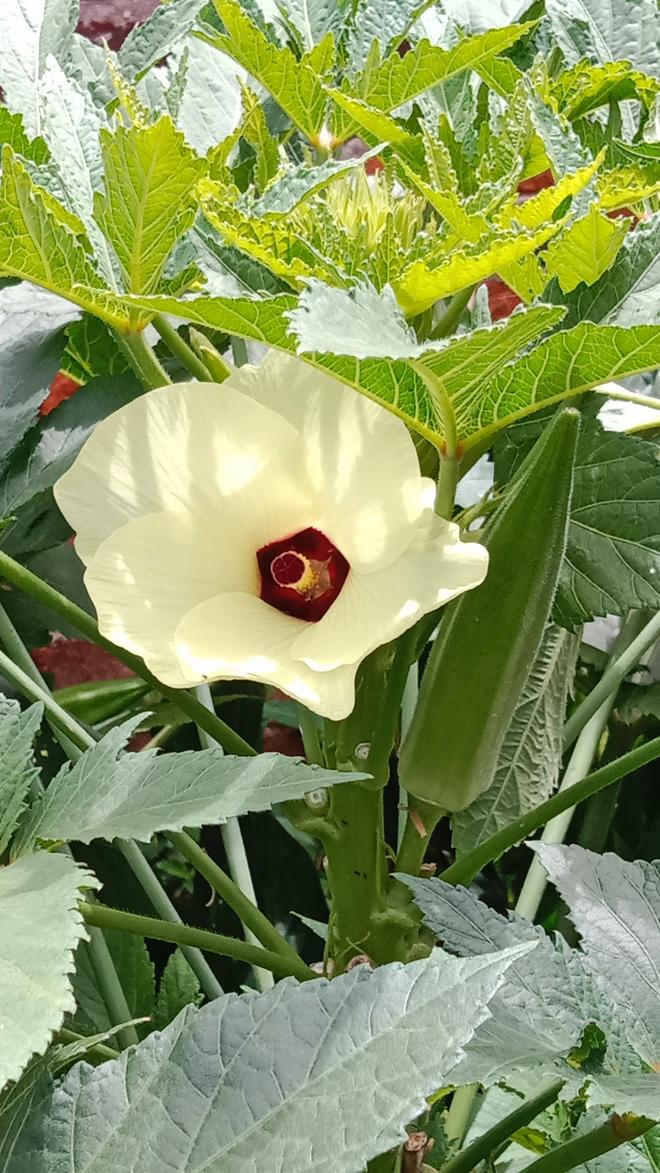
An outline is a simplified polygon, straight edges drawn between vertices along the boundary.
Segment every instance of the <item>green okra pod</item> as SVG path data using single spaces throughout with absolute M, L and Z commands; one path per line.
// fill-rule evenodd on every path
M 493 780 L 501 744 L 534 661 L 553 602 L 565 550 L 573 480 L 573 469 L 580 419 L 577 410 L 570 408 L 558 411 L 526 459 L 487 532 L 485 542 L 491 559 L 485 582 L 446 608 L 422 681 L 417 708 L 400 756 L 400 781 L 411 796 L 452 812 L 467 807 Z

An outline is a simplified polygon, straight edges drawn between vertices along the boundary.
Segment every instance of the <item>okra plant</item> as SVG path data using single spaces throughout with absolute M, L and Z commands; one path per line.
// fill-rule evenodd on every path
M 660 753 L 660 396 L 660 14 L 655 0 L 439 0 L 164 0 L 116 53 L 77 34 L 78 0 L 3 0 L 0 9 L 0 685 L 0 1168 L 6 1173 L 222 1173 L 563 1172 L 656 1173 L 660 1170 L 660 813 L 653 771 Z

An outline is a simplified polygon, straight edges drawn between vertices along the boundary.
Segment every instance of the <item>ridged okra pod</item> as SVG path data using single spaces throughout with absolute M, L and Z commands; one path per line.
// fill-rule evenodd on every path
M 567 407 L 556 414 L 521 467 L 485 536 L 491 560 L 485 582 L 447 606 L 422 679 L 418 704 L 400 756 L 400 779 L 408 794 L 451 812 L 465 808 L 492 783 L 502 742 L 532 665 L 553 603 L 566 544 L 573 479 L 573 469 L 580 419 L 576 410 Z

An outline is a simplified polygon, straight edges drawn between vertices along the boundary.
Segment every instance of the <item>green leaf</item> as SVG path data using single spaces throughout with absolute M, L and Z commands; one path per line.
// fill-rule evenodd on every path
M 660 363 L 660 328 L 652 326 L 625 328 L 614 326 L 601 327 L 585 322 L 570 330 L 558 332 L 541 343 L 526 356 L 511 364 L 494 377 L 484 390 L 481 399 L 473 405 L 470 422 L 472 432 L 470 444 L 480 442 L 514 420 L 530 414 L 546 401 L 552 403 L 583 392 L 602 383 L 656 368 Z
M 587 215 L 577 220 L 558 236 L 549 242 L 544 258 L 549 276 L 556 276 L 564 293 L 571 292 L 580 284 L 592 285 L 610 268 L 627 234 L 629 225 L 626 219 L 612 220 L 602 214 L 593 204 Z
M 75 765 L 64 767 L 32 808 L 15 850 L 24 851 L 37 839 L 90 841 L 95 838 L 133 838 L 147 842 L 155 831 L 222 823 L 225 819 L 252 811 L 263 811 L 280 802 L 302 798 L 308 791 L 358 779 L 365 775 L 334 772 L 303 764 L 300 760 L 270 753 L 251 758 L 232 757 L 213 749 L 156 756 L 155 750 L 126 755 L 121 752 L 142 717 L 141 713 L 111 731 Z
M 335 0 L 280 0 L 278 7 L 288 26 L 296 31 L 304 49 L 310 51 L 330 32 L 338 39 L 346 22 L 346 13 L 342 5 Z
M 44 164 L 48 159 L 49 151 L 42 137 L 30 138 L 26 134 L 22 115 L 18 113 L 11 113 L 5 105 L 0 105 L 0 145 L 8 144 L 16 154 L 21 156 L 25 160 L 29 160 L 38 165 Z
M 90 259 L 83 225 L 60 205 L 42 188 L 35 186 L 25 167 L 6 145 L 3 149 L 3 168 L 0 186 L 0 273 L 39 285 L 98 315 L 113 326 L 127 325 L 127 313 L 119 300 L 105 293 Z
M 0 350 L 0 411 L 2 415 L 2 431 L 0 435 L 0 470 L 4 469 L 13 451 L 37 417 L 38 410 L 47 395 L 49 386 L 59 367 L 64 341 L 61 328 L 76 312 L 64 303 L 35 291 L 28 286 L 20 285 L 2 291 L 0 295 L 0 328 L 2 332 L 2 346 Z M 6 513 L 0 509 L 0 517 Z
M 657 447 L 641 439 L 621 433 L 603 431 L 597 423 L 585 427 L 579 444 L 567 548 L 554 610 L 556 621 L 571 628 L 595 616 L 626 613 L 629 608 L 648 607 L 655 609 L 660 605 L 660 536 L 657 523 L 660 506 L 660 465 Z
M 133 374 L 125 374 L 121 377 L 94 381 L 41 420 L 26 437 L 5 470 L 0 475 L 0 516 L 10 516 L 38 495 L 51 488 L 70 466 L 85 440 L 101 420 L 142 393 L 142 388 Z
M 660 16 L 655 0 L 641 0 L 635 5 L 634 20 L 627 5 L 609 2 L 609 0 L 546 0 L 546 11 L 558 44 L 568 61 L 573 62 L 585 56 L 594 56 L 599 63 L 623 60 L 631 63 L 635 68 L 656 78 L 660 72 Z
M 19 704 L 0 695 L 0 853 L 4 852 L 18 824 L 26 805 L 26 801 L 32 785 L 38 776 L 33 759 L 33 743 L 40 726 L 43 714 L 42 705 L 35 705 L 22 713 Z
M 40 119 L 38 95 L 38 81 L 45 68 L 49 54 L 60 60 L 65 60 L 78 18 L 79 0 L 6 0 L 0 6 L 0 75 L 6 103 L 11 111 L 22 114 L 28 134 L 40 134 Z
M 652 106 L 655 96 L 660 90 L 660 84 L 655 78 L 631 69 L 628 61 L 615 61 L 602 65 L 594 65 L 582 59 L 573 67 L 562 72 L 552 83 L 552 92 L 558 103 L 560 112 L 571 120 L 579 119 L 592 111 L 610 103 L 638 99 L 648 106 Z
M 154 1012 L 156 996 L 155 979 L 155 969 L 143 938 L 139 936 L 122 932 L 105 930 L 104 934 L 114 966 L 127 1002 L 131 1018 L 151 1018 Z M 148 1024 L 138 1024 L 137 1029 L 141 1038 L 148 1034 Z
M 95 215 L 104 234 L 113 247 L 120 264 L 127 292 L 149 294 L 157 291 L 166 263 L 175 244 L 193 224 L 197 210 L 194 189 L 203 167 L 168 117 L 163 117 L 148 127 L 118 127 L 114 132 L 102 131 L 101 138 L 105 175 L 105 195 L 96 194 L 94 201 Z
M 253 180 L 258 192 L 263 192 L 278 173 L 281 163 L 280 153 L 277 141 L 269 129 L 264 108 L 259 97 L 246 86 L 242 86 L 243 117 L 240 128 L 240 135 L 254 149 L 255 157 Z M 282 210 L 277 207 L 269 207 L 264 210 Z
M 103 163 L 100 144 L 100 131 L 106 120 L 94 102 L 89 91 L 84 89 L 73 79 L 68 78 L 55 59 L 50 57 L 39 84 L 39 96 L 42 115 L 42 133 L 57 171 L 58 180 L 68 208 L 83 224 L 92 245 L 99 268 L 105 282 L 112 288 L 117 288 L 116 262 L 94 217 L 94 195 L 103 185 Z
M 39 852 L 0 869 L 0 982 L 3 992 L 0 1019 L 3 1043 L 0 1052 L 0 1087 L 17 1077 L 32 1055 L 45 1051 L 51 1035 L 61 1024 L 65 1013 L 74 1009 L 70 980 L 74 950 L 86 931 L 77 908 L 80 889 L 99 887 L 94 877 L 65 855 Z
M 273 216 L 252 218 L 226 202 L 223 187 L 210 180 L 202 180 L 199 185 L 199 203 L 207 219 L 228 244 L 242 251 L 292 286 L 297 286 L 302 278 L 332 272 L 334 267 L 323 259 L 294 226 L 289 225 L 285 217 Z
M 69 325 L 66 330 L 66 346 L 61 363 L 61 370 L 70 377 L 81 383 L 87 383 L 93 379 L 126 375 L 130 370 L 127 361 L 116 340 L 104 322 L 86 313 L 81 319 Z
M 386 286 L 382 293 L 364 281 L 349 290 L 333 287 L 315 279 L 309 279 L 296 307 L 288 316 L 299 345 L 299 352 L 315 352 L 348 355 L 356 357 L 418 358 L 426 349 L 417 340 L 413 330 L 407 324 L 390 287 Z
M 293 167 L 270 184 L 264 194 L 249 207 L 251 216 L 276 215 L 285 215 L 291 212 L 299 203 L 326 188 L 329 184 L 363 166 L 369 160 L 377 156 L 381 148 L 377 146 L 354 158 L 343 161 L 329 160 L 314 166 L 304 164 Z
M 349 67 L 354 73 L 364 65 L 374 41 L 377 41 L 383 53 L 389 48 L 394 49 L 408 31 L 415 19 L 417 11 L 426 6 L 425 0 L 358 0 L 354 16 L 347 39 L 347 52 Z
M 324 123 L 328 101 L 320 78 L 309 62 L 309 55 L 304 55 L 299 62 L 289 48 L 275 46 L 243 11 L 237 0 L 213 0 L 227 34 L 216 38 L 214 44 L 241 65 L 269 91 L 294 124 L 313 142 L 317 142 Z
M 176 948 L 169 958 L 162 975 L 155 1007 L 154 1020 L 154 1028 L 161 1031 L 170 1024 L 181 1011 L 185 1010 L 188 1005 L 197 1006 L 203 1000 L 198 980 L 180 949 Z
M 436 85 L 468 69 L 475 69 L 484 61 L 508 48 L 533 27 L 532 23 L 491 30 L 479 36 L 463 39 L 451 48 L 445 49 L 423 40 L 402 57 L 396 49 L 382 60 L 372 54 L 362 72 L 355 77 L 349 91 L 346 82 L 343 88 L 371 107 L 386 112 L 392 111 Z M 353 133 L 353 129 L 339 116 L 333 124 L 334 134 L 343 139 Z
M 186 41 L 187 62 L 184 87 L 175 121 L 189 143 L 199 154 L 204 155 L 233 132 L 238 124 L 241 116 L 241 83 L 245 72 L 229 57 L 197 37 L 191 36 Z
M 566 327 L 573 326 L 583 320 L 610 325 L 628 327 L 644 324 L 660 324 L 660 212 L 656 212 L 627 236 L 611 268 L 593 286 L 576 289 L 569 298 L 562 297 L 556 285 L 549 287 L 544 295 L 547 300 L 559 301 L 567 307 Z
M 515 956 L 511 953 L 464 962 L 438 955 L 405 966 L 387 965 L 372 972 L 363 965 L 333 981 L 283 982 L 266 994 L 219 997 L 198 1011 L 189 1008 L 161 1033 L 98 1070 L 79 1064 L 43 1103 L 15 1147 L 15 1173 L 30 1159 L 30 1173 L 45 1173 L 64 1158 L 71 1173 L 105 1173 L 109 1164 L 133 1166 L 143 1173 L 161 1173 L 164 1162 L 173 1173 L 204 1167 L 210 1173 L 240 1167 L 246 1173 L 267 1169 L 273 1173 L 347 1173 L 404 1138 L 404 1125 L 426 1107 L 424 1097 L 440 1087 L 468 1038 L 487 1014 L 486 1006 Z
M 207 0 L 171 0 L 166 4 L 159 4 L 147 19 L 133 28 L 124 42 L 118 54 L 118 64 L 121 71 L 129 80 L 135 82 L 154 65 L 165 58 L 186 36 L 192 28 Z
M 540 647 L 535 663 L 504 739 L 493 784 L 470 806 L 454 815 L 452 825 L 454 846 L 459 857 L 538 805 L 551 795 L 557 782 L 562 755 L 562 729 L 566 713 L 567 694 L 572 683 L 579 641 L 576 637 L 556 626 L 549 626 Z

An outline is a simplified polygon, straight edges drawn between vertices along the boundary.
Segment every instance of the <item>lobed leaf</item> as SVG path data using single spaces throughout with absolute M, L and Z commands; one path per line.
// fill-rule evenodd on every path
M 545 300 L 560 300 L 567 308 L 566 327 L 571 327 L 584 320 L 602 324 L 629 327 L 644 324 L 660 324 L 660 213 L 656 212 L 627 236 L 611 268 L 591 287 L 578 287 L 567 299 L 561 296 L 556 286 L 550 286 L 545 292 Z
M 121 752 L 142 717 L 140 713 L 112 730 L 72 766 L 65 766 L 31 809 L 14 850 L 25 853 L 37 839 L 89 842 L 96 838 L 130 838 L 147 842 L 155 831 L 222 823 L 226 819 L 253 811 L 263 811 L 280 802 L 301 798 L 309 791 L 359 779 L 365 775 L 341 773 L 308 766 L 297 759 L 266 753 L 252 758 L 232 757 L 215 748 L 157 756 L 154 750 L 129 755 Z
M 209 1173 L 233 1168 L 252 1173 L 268 1168 L 273 1173 L 357 1173 L 369 1158 L 401 1141 L 406 1123 L 425 1107 L 425 1097 L 441 1086 L 467 1040 L 487 1015 L 487 1005 L 519 949 L 466 962 L 437 955 L 405 966 L 387 965 L 372 972 L 363 965 L 332 981 L 282 982 L 268 994 L 220 997 L 198 1011 L 188 1007 L 171 1025 L 119 1059 L 96 1069 L 78 1064 L 40 1105 L 16 1145 L 11 1173 L 41 1173 L 51 1173 L 64 1157 L 71 1173 L 105 1173 L 110 1155 L 114 1167 L 140 1168 L 141 1173 L 160 1173 L 164 1163 L 174 1173 L 203 1167 Z
M 169 4 L 159 4 L 145 21 L 132 27 L 118 54 L 118 64 L 121 71 L 129 80 L 135 82 L 153 66 L 168 56 L 184 39 L 193 27 L 207 0 L 170 0 Z
M 22 713 L 18 702 L 0 695 L 0 854 L 5 851 L 26 807 L 28 795 L 39 774 L 33 762 L 33 742 L 41 724 L 43 709 L 41 705 L 34 705 Z
M 569 293 L 581 284 L 592 285 L 610 269 L 627 234 L 629 225 L 625 219 L 613 220 L 606 216 L 593 204 L 587 215 L 577 220 L 548 243 L 544 259 L 548 276 L 556 276 L 564 293 Z
M 60 60 L 65 60 L 78 18 L 78 0 L 2 0 L 0 7 L 0 74 L 5 101 L 10 110 L 22 114 L 28 134 L 39 134 L 41 127 L 38 92 L 38 84 L 50 54 Z

